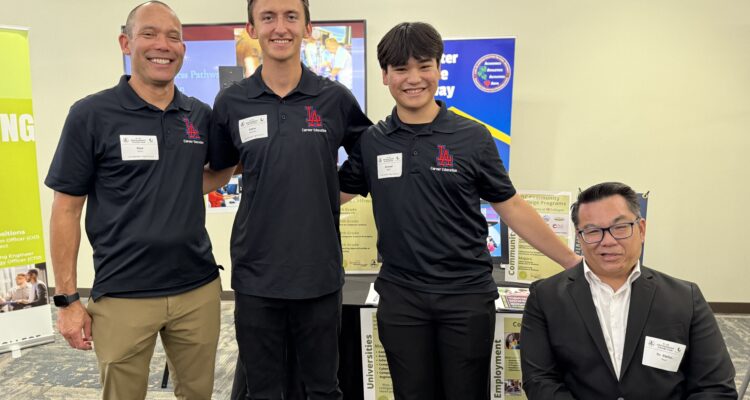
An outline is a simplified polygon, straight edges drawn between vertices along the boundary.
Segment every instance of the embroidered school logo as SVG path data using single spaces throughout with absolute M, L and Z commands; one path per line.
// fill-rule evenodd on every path
M 436 159 L 437 163 L 437 166 L 442 167 L 453 167 L 453 156 L 449 152 L 445 145 L 437 145 L 439 154 Z
M 200 133 L 195 127 L 190 120 L 186 117 L 182 117 L 182 121 L 184 122 L 185 126 L 185 136 L 183 139 L 183 143 L 204 144 L 204 143 L 201 139 Z
M 308 128 L 319 128 L 323 126 L 322 119 L 315 108 L 311 106 L 304 106 L 307 112 L 307 116 L 306 120 Z
M 511 78 L 511 68 L 509 63 L 503 56 L 496 54 L 487 54 L 479 59 L 475 64 L 472 71 L 472 78 L 477 88 L 483 92 L 492 93 L 498 92 L 507 86 Z
M 438 152 L 438 156 L 436 158 L 436 162 L 437 166 L 433 167 L 432 165 L 430 168 L 431 171 L 446 172 L 453 173 L 457 173 L 458 171 L 454 166 L 454 157 L 450 153 L 450 152 L 445 145 L 437 145 Z
M 187 139 L 194 140 L 200 140 L 200 132 L 196 129 L 192 123 L 187 117 L 183 117 L 183 122 L 185 123 L 186 129 L 185 127 L 185 132 Z

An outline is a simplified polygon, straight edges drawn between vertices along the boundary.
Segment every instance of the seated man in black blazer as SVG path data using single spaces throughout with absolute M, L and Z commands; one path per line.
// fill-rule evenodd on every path
M 696 284 L 671 277 L 640 265 L 639 259 L 647 223 L 640 215 L 639 203 L 634 190 L 621 183 L 601 183 L 583 191 L 571 208 L 572 219 L 582 245 L 584 260 L 580 265 L 533 284 L 524 314 L 521 332 L 523 387 L 530 399 L 737 399 L 734 369 L 715 319 Z

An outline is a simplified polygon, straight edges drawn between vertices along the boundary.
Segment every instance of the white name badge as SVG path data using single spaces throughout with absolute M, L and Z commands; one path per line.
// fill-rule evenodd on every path
M 378 155 L 377 157 L 378 179 L 401 177 L 402 175 L 402 153 L 395 153 L 391 154 Z
M 153 135 L 120 135 L 120 141 L 122 157 L 122 161 L 147 160 L 159 160 L 158 142 L 157 137 Z
M 242 143 L 245 143 L 252 140 L 268 137 L 267 115 L 256 115 L 258 116 L 249 117 L 238 121 L 239 132 Z
M 642 363 L 644 365 L 672 372 L 676 372 L 685 353 L 686 345 L 653 337 L 646 336 L 645 339 L 643 359 Z

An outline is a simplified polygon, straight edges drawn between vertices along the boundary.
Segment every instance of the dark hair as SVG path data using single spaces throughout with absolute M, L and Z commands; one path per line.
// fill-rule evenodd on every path
M 32 275 L 38 276 L 39 274 L 37 269 L 32 268 L 27 271 L 27 274 L 34 274 Z
M 638 217 L 640 217 L 640 204 L 637 195 L 634 190 L 625 184 L 617 182 L 605 182 L 590 187 L 578 194 L 577 201 L 571 205 L 571 217 L 574 225 L 577 229 L 579 221 L 578 214 L 580 205 L 597 201 L 612 196 L 619 195 L 624 198 L 630 211 Z
M 303 4 L 305 20 L 305 24 L 309 24 L 311 21 L 310 17 L 309 4 L 309 0 L 300 0 Z M 248 20 L 251 25 L 254 25 L 254 19 L 253 21 L 252 11 L 254 4 L 257 0 L 247 0 L 247 6 Z
M 166 8 L 173 13 L 177 19 L 176 13 L 165 3 L 157 0 L 151 0 L 140 4 L 131 10 L 127 17 L 123 32 L 128 38 L 132 38 L 132 31 L 134 23 L 135 15 L 138 9 L 148 4 L 158 4 Z
M 405 22 L 397 25 L 387 32 L 377 45 L 377 56 L 381 69 L 386 70 L 388 65 L 395 66 L 402 66 L 407 64 L 410 58 L 420 60 L 435 59 L 439 65 L 444 48 L 442 39 L 440 35 L 432 25 L 421 22 Z

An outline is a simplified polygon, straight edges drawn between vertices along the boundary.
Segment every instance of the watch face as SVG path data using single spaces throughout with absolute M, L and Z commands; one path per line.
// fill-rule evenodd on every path
M 69 305 L 68 301 L 67 296 L 63 295 L 55 295 L 53 298 L 55 306 L 60 307 L 64 307 Z
M 79 293 L 75 293 L 71 295 L 62 295 L 64 294 L 52 296 L 54 297 L 53 298 L 55 306 L 60 307 L 66 307 L 80 298 Z

